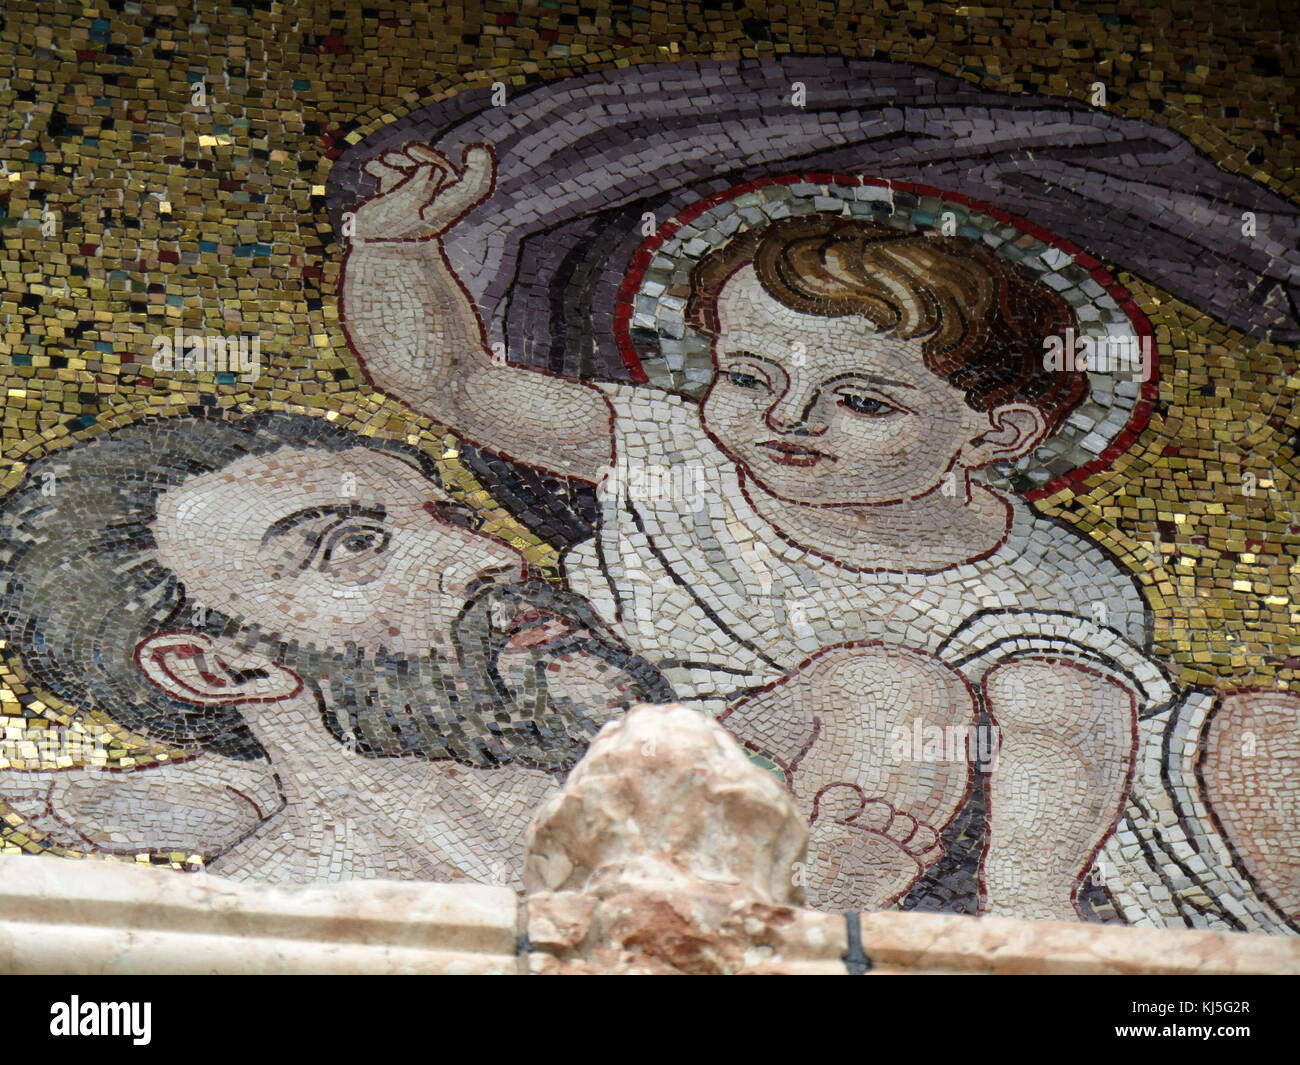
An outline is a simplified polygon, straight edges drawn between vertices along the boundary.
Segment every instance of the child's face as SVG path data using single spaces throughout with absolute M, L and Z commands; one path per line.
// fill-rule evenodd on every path
M 862 315 L 833 318 L 798 313 L 780 304 L 764 291 L 753 268 L 746 266 L 727 282 L 718 298 L 719 334 L 714 346 L 715 377 L 702 405 L 702 424 L 718 446 L 769 493 L 796 502 L 825 505 L 879 504 L 920 497 L 940 486 L 947 471 L 970 463 L 978 449 L 972 442 L 991 431 L 990 415 L 970 409 L 960 391 L 924 366 L 921 340 L 886 337 Z

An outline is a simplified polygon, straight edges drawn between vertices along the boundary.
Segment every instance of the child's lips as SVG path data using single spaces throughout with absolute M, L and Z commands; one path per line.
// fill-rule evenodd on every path
M 784 465 L 807 467 L 812 466 L 824 459 L 835 462 L 834 456 L 797 444 L 781 441 L 770 440 L 760 442 L 758 446 L 769 450 L 774 461 Z

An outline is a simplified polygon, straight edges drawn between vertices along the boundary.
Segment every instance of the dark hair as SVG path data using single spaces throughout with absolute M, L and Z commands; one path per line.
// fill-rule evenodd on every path
M 746 231 L 704 257 L 692 270 L 686 321 L 701 332 L 716 337 L 719 329 L 717 301 L 723 286 L 739 268 L 752 264 L 765 291 L 783 305 L 802 313 L 832 317 L 863 315 L 890 336 L 922 339 L 924 364 L 964 393 L 967 405 L 981 412 L 1006 402 L 1023 402 L 1039 408 L 1051 432 L 1089 393 L 1086 372 L 1050 370 L 1044 367 L 1044 339 L 1078 326 L 1075 312 L 1063 298 L 970 238 L 906 232 L 876 222 L 816 213 L 788 218 Z
M 127 729 L 164 742 L 200 745 L 231 758 L 250 759 L 264 754 L 235 707 L 199 707 L 169 697 L 146 682 L 133 657 L 138 642 L 158 632 L 179 626 L 216 636 L 240 634 L 242 623 L 191 600 L 178 576 L 159 563 L 152 528 L 160 495 L 190 478 L 221 469 L 246 456 L 264 455 L 288 445 L 342 451 L 359 446 L 403 456 L 436 481 L 436 463 L 414 447 L 359 435 L 319 417 L 268 411 L 238 417 L 210 407 L 195 407 L 182 417 L 146 419 L 34 461 L 22 484 L 0 502 L 0 628 L 34 685 L 79 708 L 98 711 Z

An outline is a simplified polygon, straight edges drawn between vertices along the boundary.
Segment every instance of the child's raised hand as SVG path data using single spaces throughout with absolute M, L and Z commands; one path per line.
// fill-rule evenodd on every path
M 444 156 L 424 144 L 412 143 L 397 151 L 386 152 L 367 162 L 362 168 L 378 180 L 377 194 L 358 206 L 353 216 L 352 240 L 363 243 L 423 241 L 439 237 L 467 212 L 491 194 L 495 177 L 495 160 L 488 145 L 473 145 L 464 152 L 462 163 L 459 169 Z

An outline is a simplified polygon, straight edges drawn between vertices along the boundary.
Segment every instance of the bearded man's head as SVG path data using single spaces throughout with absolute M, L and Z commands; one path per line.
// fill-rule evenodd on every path
M 32 685 L 82 710 L 97 710 L 136 734 L 247 760 L 264 754 L 245 717 L 255 705 L 314 692 L 325 726 L 342 742 L 372 756 L 415 755 L 482 766 L 513 763 L 560 771 L 571 767 L 600 726 L 635 701 L 670 701 L 673 693 L 659 674 L 615 639 L 581 600 L 529 575 L 519 551 L 482 531 L 479 513 L 442 489 L 433 460 L 415 448 L 356 434 L 320 418 L 269 411 L 237 418 L 205 407 L 186 417 L 143 421 L 37 460 L 21 485 L 0 502 L 0 627 Z

